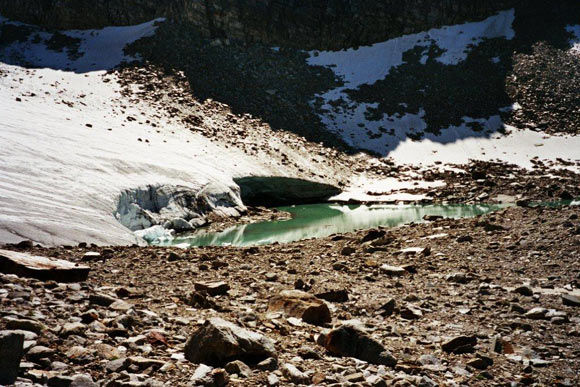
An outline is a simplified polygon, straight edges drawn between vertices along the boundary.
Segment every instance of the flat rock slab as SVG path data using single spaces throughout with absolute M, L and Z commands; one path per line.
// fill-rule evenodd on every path
M 39 256 L 35 256 L 30 254 L 0 249 L 0 273 L 9 274 L 14 274 L 23 277 L 33 278 L 45 281 L 53 280 L 59 282 L 78 282 L 86 280 L 90 271 L 90 267 L 73 263 L 68 261 Z

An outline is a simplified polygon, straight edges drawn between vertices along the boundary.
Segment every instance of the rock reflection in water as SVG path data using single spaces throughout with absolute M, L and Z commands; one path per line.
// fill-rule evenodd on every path
M 289 220 L 271 221 L 234 226 L 221 232 L 201 232 L 185 237 L 179 237 L 171 241 L 160 243 L 162 245 L 171 245 L 188 244 L 192 246 L 246 246 L 270 244 L 275 242 L 284 243 L 312 238 L 324 237 L 337 233 L 344 233 L 381 226 L 392 227 L 413 222 L 422 222 L 425 215 L 438 215 L 450 218 L 472 217 L 510 206 L 505 204 L 487 205 L 376 205 L 369 206 L 361 205 L 315 204 L 280 207 L 281 210 L 290 212 L 294 218 Z

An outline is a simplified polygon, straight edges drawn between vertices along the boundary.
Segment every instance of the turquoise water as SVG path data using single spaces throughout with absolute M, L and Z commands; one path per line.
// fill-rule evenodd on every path
M 449 218 L 458 218 L 471 217 L 484 214 L 511 206 L 506 204 L 486 205 L 375 205 L 370 206 L 362 205 L 317 204 L 310 205 L 297 205 L 278 209 L 292 213 L 292 219 L 288 220 L 272 221 L 240 225 L 229 228 L 221 232 L 198 232 L 188 236 L 178 237 L 170 241 L 158 243 L 158 245 L 171 246 L 186 244 L 190 246 L 247 246 L 271 244 L 275 242 L 286 243 L 305 239 L 325 237 L 337 233 L 344 233 L 381 226 L 393 227 L 413 222 L 423 222 L 424 215 L 439 215 Z

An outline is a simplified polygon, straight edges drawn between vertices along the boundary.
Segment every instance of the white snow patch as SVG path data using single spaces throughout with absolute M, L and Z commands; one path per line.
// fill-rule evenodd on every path
M 321 116 L 323 122 L 329 130 L 338 134 L 348 143 L 356 148 L 370 150 L 385 154 L 390 150 L 388 136 L 380 136 L 381 132 L 380 127 L 384 130 L 394 129 L 403 135 L 412 129 L 419 132 L 427 128 L 422 118 L 424 112 L 394 116 L 384 116 L 378 120 L 370 120 L 365 116 L 369 109 L 377 108 L 377 104 L 359 104 L 350 100 L 346 91 L 367 84 L 372 84 L 385 78 L 393 68 L 404 64 L 403 53 L 418 46 L 427 48 L 434 44 L 444 51 L 436 60 L 447 65 L 455 65 L 465 60 L 471 48 L 478 45 L 486 39 L 497 38 L 512 39 L 515 35 L 512 25 L 515 17 L 514 9 L 501 12 L 483 21 L 433 29 L 425 32 L 403 36 L 369 46 L 339 51 L 311 51 L 308 64 L 330 67 L 345 84 L 318 96 L 324 101 L 322 108 L 324 112 Z M 426 64 L 428 59 L 425 55 L 420 62 Z
M 72 244 L 83 242 L 103 244 L 121 244 L 144 243 L 114 218 L 118 198 L 122 191 L 150 186 L 177 185 L 197 190 L 212 182 L 234 186 L 233 177 L 260 175 L 288 176 L 297 173 L 293 168 L 273 164 L 265 155 L 249 156 L 235 148 L 222 146 L 188 130 L 181 123 L 146 103 L 130 101 L 122 96 L 117 78 L 113 75 L 105 75 L 109 82 L 104 82 L 105 71 L 89 71 L 93 69 L 103 70 L 118 65 L 125 58 L 122 48 L 127 44 L 154 31 L 154 21 L 139 26 L 106 28 L 102 30 L 66 32 L 82 39 L 81 47 L 85 55 L 73 62 L 66 53 L 47 50 L 44 44 L 18 43 L 0 52 L 0 243 L 10 243 L 28 239 L 47 245 Z M 16 52 L 34 66 L 51 68 L 28 69 L 9 63 L 10 55 Z M 288 155 L 305 170 L 317 168 L 307 162 L 307 158 L 295 151 L 289 151 Z M 271 146 L 284 147 L 277 139 L 270 139 Z M 61 71 L 67 67 L 74 71 Z
M 580 54 L 580 25 L 571 25 L 566 27 L 566 30 L 574 35 L 574 38 L 570 40 L 571 49 L 570 50 L 571 52 L 576 54 Z

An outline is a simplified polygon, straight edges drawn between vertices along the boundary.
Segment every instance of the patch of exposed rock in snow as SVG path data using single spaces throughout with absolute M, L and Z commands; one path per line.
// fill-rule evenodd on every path
M 570 40 L 571 49 L 569 50 L 573 53 L 578 54 L 580 55 L 580 25 L 571 25 L 566 27 L 566 30 L 574 35 L 574 38 Z
M 380 120 L 368 120 L 365 115 L 370 108 L 376 108 L 376 104 L 361 104 L 351 101 L 346 91 L 384 79 L 392 69 L 404 64 L 403 53 L 415 47 L 425 47 L 426 52 L 432 44 L 437 46 L 444 51 L 436 60 L 447 65 L 455 65 L 466 59 L 469 51 L 486 39 L 497 38 L 512 39 L 515 35 L 512 25 L 515 15 L 514 9 L 502 12 L 483 21 L 433 29 L 425 32 L 403 36 L 369 46 L 339 51 L 311 51 L 308 64 L 330 67 L 344 82 L 344 86 L 331 90 L 320 96 L 325 103 L 322 108 L 325 112 L 321 115 L 321 119 L 328 129 L 342 136 L 345 141 L 355 147 L 387 154 L 390 150 L 387 139 L 383 136 L 376 139 L 368 139 L 367 130 L 376 133 L 380 127 L 392 128 L 406 135 L 411 129 L 418 132 L 426 129 L 426 123 L 421 119 L 424 113 L 389 116 L 384 115 Z
M 425 111 L 421 109 L 418 114 L 396 114 L 392 116 L 384 115 L 378 120 L 369 120 L 366 115 L 370 111 L 377 108 L 378 104 L 358 103 L 350 100 L 346 91 L 384 79 L 393 68 L 403 65 L 403 53 L 415 47 L 423 47 L 427 50 L 433 44 L 444 51 L 436 60 L 447 65 L 455 65 L 466 59 L 468 52 L 486 39 L 495 38 L 513 39 L 516 35 L 512 27 L 515 15 L 515 10 L 507 10 L 482 21 L 433 29 L 429 31 L 400 37 L 370 46 L 340 51 L 311 51 L 308 64 L 330 67 L 345 84 L 320 96 L 325 103 L 322 107 L 321 119 L 328 129 L 338 134 L 348 143 L 357 148 L 370 150 L 392 158 L 399 164 L 432 165 L 437 161 L 445 163 L 465 163 L 471 160 L 500 160 L 528 168 L 532 166 L 530 159 L 535 158 L 553 160 L 560 158 L 575 161 L 579 159 L 580 137 L 549 136 L 529 130 L 518 130 L 508 127 L 509 135 L 505 136 L 497 132 L 505 127 L 499 116 L 480 118 L 463 117 L 463 124 L 443 130 L 440 135 L 425 132 L 420 141 L 409 139 L 408 134 L 424 132 L 427 126 L 423 118 Z M 580 48 L 580 25 L 567 28 L 579 38 L 571 43 Z M 367 133 L 379 133 L 384 128 L 394 128 L 394 133 L 387 135 L 371 136 Z M 480 123 L 484 130 L 474 132 L 469 123 Z M 501 111 L 518 110 L 522 107 L 517 103 Z
M 451 127 L 442 131 L 442 135 L 437 136 L 428 133 L 419 141 L 407 139 L 400 143 L 389 155 L 396 163 L 418 165 L 433 165 L 437 162 L 453 164 L 463 164 L 471 160 L 483 160 L 487 161 L 498 160 L 512 163 L 524 168 L 532 168 L 531 159 L 536 157 L 542 160 L 555 160 L 559 158 L 566 160 L 576 161 L 580 160 L 580 136 L 552 136 L 530 130 L 522 130 L 507 126 L 508 134 L 504 135 L 497 132 L 490 134 L 484 132 L 475 132 L 465 125 L 458 127 Z M 493 125 L 493 121 L 499 121 L 499 117 L 495 116 L 483 126 Z M 562 167 L 576 171 L 580 169 L 576 166 Z M 464 119 L 467 124 L 472 119 Z
M 115 27 L 108 27 L 98 30 L 80 30 L 60 31 L 59 33 L 67 37 L 81 40 L 77 50 L 79 58 L 71 57 L 61 50 L 50 50 L 45 43 L 55 34 L 39 30 L 24 40 L 11 43 L 9 47 L 4 48 L 2 54 L 2 61 L 9 64 L 13 60 L 19 62 L 23 61 L 35 67 L 58 69 L 83 73 L 87 72 L 112 69 L 123 62 L 130 62 L 136 59 L 125 55 L 124 50 L 126 46 L 141 38 L 153 35 L 156 29 L 156 25 L 165 19 L 161 18 L 135 26 Z M 27 26 L 21 23 L 8 20 L 0 17 L 0 23 L 4 23 L 19 26 Z

